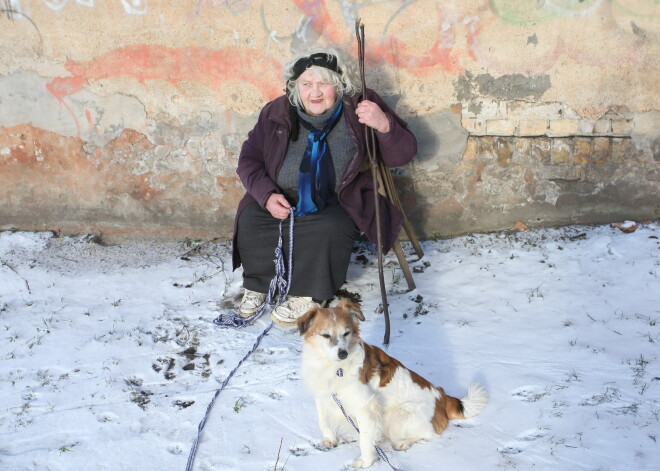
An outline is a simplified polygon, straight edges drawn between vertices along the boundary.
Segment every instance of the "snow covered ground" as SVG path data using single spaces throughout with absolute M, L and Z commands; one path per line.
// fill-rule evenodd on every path
M 423 243 L 425 255 L 419 262 L 411 255 L 417 289 L 409 293 L 393 256 L 388 256 L 385 269 L 393 333 L 387 352 L 453 395 L 463 397 L 469 382 L 482 382 L 492 398 L 483 414 L 467 421 L 453 421 L 443 434 L 402 453 L 383 446 L 393 465 L 405 471 L 468 470 L 660 470 L 660 224 L 640 222 L 635 232 L 630 222 L 620 227 L 610 225 L 471 235 Z M 224 241 L 130 242 L 107 246 L 90 237 L 56 237 L 50 233 L 0 232 L 0 470 L 184 470 L 199 424 L 214 393 L 270 322 L 264 318 L 246 330 L 224 330 L 211 323 L 220 311 L 235 306 L 241 294 L 241 272 L 231 273 L 229 247 Z M 327 451 L 320 449 L 313 399 L 304 389 L 299 372 L 300 339 L 296 331 L 275 326 L 218 397 L 201 438 L 194 470 L 345 471 L 359 454 L 356 442 Z M 382 346 L 384 318 L 378 311 L 380 297 L 373 245 L 363 244 L 356 248 L 345 293 L 360 298 L 367 319 L 362 328 L 365 341 Z M 379 461 L 372 470 L 390 470 L 387 464 Z

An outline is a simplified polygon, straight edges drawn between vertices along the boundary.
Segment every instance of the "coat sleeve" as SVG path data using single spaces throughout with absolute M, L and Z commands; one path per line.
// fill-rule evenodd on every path
M 384 134 L 374 130 L 377 139 L 381 157 L 386 166 L 391 167 L 397 167 L 402 166 L 410 162 L 417 153 L 417 141 L 415 135 L 407 128 L 407 123 L 396 114 L 382 99 L 378 94 L 370 90 L 368 96 L 370 100 L 378 104 L 385 113 L 390 123 L 390 131 Z
M 265 155 L 265 143 L 267 136 L 268 104 L 261 112 L 257 123 L 253 129 L 249 132 L 248 137 L 242 146 L 236 171 L 243 185 L 248 193 L 264 208 L 269 196 L 273 193 L 279 192 L 278 186 L 269 175 L 266 168 Z

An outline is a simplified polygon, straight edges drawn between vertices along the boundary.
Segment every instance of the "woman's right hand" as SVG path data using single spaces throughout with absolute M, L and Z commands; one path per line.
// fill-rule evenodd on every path
M 283 194 L 273 193 L 268 197 L 265 207 L 271 214 L 275 218 L 280 219 L 284 219 L 288 218 L 290 214 L 290 210 L 291 206 Z

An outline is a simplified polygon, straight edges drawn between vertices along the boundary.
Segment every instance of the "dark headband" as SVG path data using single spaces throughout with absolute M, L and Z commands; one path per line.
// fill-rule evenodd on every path
M 342 71 L 337 64 L 337 57 L 331 54 L 323 53 L 316 53 L 302 58 L 296 61 L 293 67 L 293 75 L 289 80 L 297 80 L 301 74 L 311 66 L 318 66 L 326 68 L 335 72 L 341 75 Z

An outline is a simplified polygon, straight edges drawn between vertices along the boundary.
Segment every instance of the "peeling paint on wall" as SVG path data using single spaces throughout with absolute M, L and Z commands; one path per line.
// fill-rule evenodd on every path
M 548 75 L 529 77 L 520 74 L 506 75 L 495 78 L 489 74 L 481 74 L 475 77 L 470 72 L 465 75 L 458 78 L 455 86 L 457 98 L 461 101 L 469 101 L 475 97 L 487 97 L 500 100 L 518 100 L 527 98 L 539 100 L 545 92 L 551 87 L 550 78 Z

